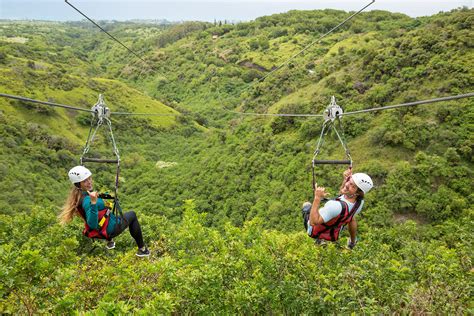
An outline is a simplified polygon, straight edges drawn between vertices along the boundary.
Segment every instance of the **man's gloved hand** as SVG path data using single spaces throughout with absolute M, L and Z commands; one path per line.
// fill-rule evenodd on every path
M 356 239 L 353 243 L 350 237 L 348 239 L 347 248 L 351 250 L 354 248 L 357 243 L 357 237 Z

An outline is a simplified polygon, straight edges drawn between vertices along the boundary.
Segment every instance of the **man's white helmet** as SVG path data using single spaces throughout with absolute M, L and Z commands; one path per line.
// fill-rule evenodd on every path
M 373 182 L 371 178 L 367 174 L 363 173 L 357 173 L 352 175 L 352 178 L 357 187 L 363 191 L 364 193 L 365 194 L 369 192 L 372 188 L 373 186 Z
M 68 173 L 69 178 L 70 180 L 73 184 L 82 182 L 92 175 L 91 171 L 88 169 L 82 166 L 74 166 Z

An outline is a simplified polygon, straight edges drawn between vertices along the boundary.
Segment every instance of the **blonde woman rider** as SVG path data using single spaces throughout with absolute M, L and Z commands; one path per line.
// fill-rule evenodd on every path
M 84 221 L 85 226 L 84 235 L 91 238 L 99 238 L 108 240 L 107 249 L 115 248 L 115 244 L 112 240 L 112 238 L 119 235 L 128 227 L 131 235 L 134 239 L 138 247 L 136 255 L 140 257 L 145 257 L 151 255 L 143 240 L 142 231 L 135 212 L 130 211 L 123 214 L 123 218 L 117 217 L 106 207 L 103 199 L 99 197 L 98 192 L 93 191 L 93 186 L 92 173 L 86 168 L 82 166 L 76 166 L 71 169 L 68 174 L 70 180 L 74 185 L 71 190 L 61 212 L 58 217 L 61 223 L 65 224 L 71 221 L 75 215 L 81 217 Z

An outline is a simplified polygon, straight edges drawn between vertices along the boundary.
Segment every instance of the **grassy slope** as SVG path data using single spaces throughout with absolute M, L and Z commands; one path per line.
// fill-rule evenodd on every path
M 23 96 L 39 100 L 69 105 L 82 108 L 89 109 L 97 102 L 99 92 L 104 95 L 107 106 L 113 111 L 148 113 L 179 114 L 178 112 L 158 101 L 153 99 L 117 80 L 101 78 L 89 78 L 76 75 L 70 75 L 60 72 L 62 65 L 53 65 L 40 59 L 22 58 L 6 55 L 7 64 L 0 65 L 0 83 L 3 93 Z M 1 98 L 0 103 L 4 112 L 11 115 L 19 115 L 26 120 L 47 125 L 53 134 L 63 135 L 75 142 L 82 142 L 87 133 L 88 128 L 78 124 L 73 118 L 80 113 L 58 108 L 55 108 L 55 116 L 42 115 L 23 107 L 17 102 L 13 102 L 5 98 Z M 168 117 L 151 116 L 149 119 L 153 127 L 162 128 L 169 128 L 177 125 L 176 118 L 172 116 Z M 33 63 L 33 69 L 27 66 L 27 62 Z

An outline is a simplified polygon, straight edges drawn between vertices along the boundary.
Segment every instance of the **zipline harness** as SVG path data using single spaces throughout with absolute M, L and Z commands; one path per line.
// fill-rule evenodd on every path
M 348 147 L 344 139 L 343 129 L 340 117 L 342 116 L 343 112 L 342 108 L 337 104 L 334 96 L 331 97 L 331 102 L 326 109 L 323 115 L 324 121 L 321 131 L 312 160 L 312 189 L 314 190 L 316 185 L 315 174 L 315 166 L 323 164 L 348 164 L 351 169 L 352 167 L 352 158 Z M 324 137 L 332 129 L 335 133 L 344 149 L 346 157 L 349 159 L 347 160 L 316 160 L 316 158 L 319 154 L 322 146 L 324 142 Z M 338 132 L 338 128 L 339 128 L 341 132 Z
M 80 158 L 80 164 L 84 165 L 85 162 L 102 163 L 117 163 L 114 192 L 114 196 L 106 194 L 100 194 L 99 197 L 106 199 L 112 199 L 114 200 L 112 212 L 116 217 L 119 217 L 125 221 L 118 197 L 118 192 L 120 168 L 120 158 L 113 133 L 110 118 L 110 109 L 105 104 L 102 94 L 99 94 L 98 102 L 91 108 L 93 116 L 86 143 L 82 154 Z M 110 140 L 113 146 L 113 152 L 117 159 L 104 159 L 85 157 L 85 156 L 89 151 L 97 132 L 104 123 L 105 122 L 108 127 Z M 96 126 L 93 132 L 92 131 L 94 125 Z

